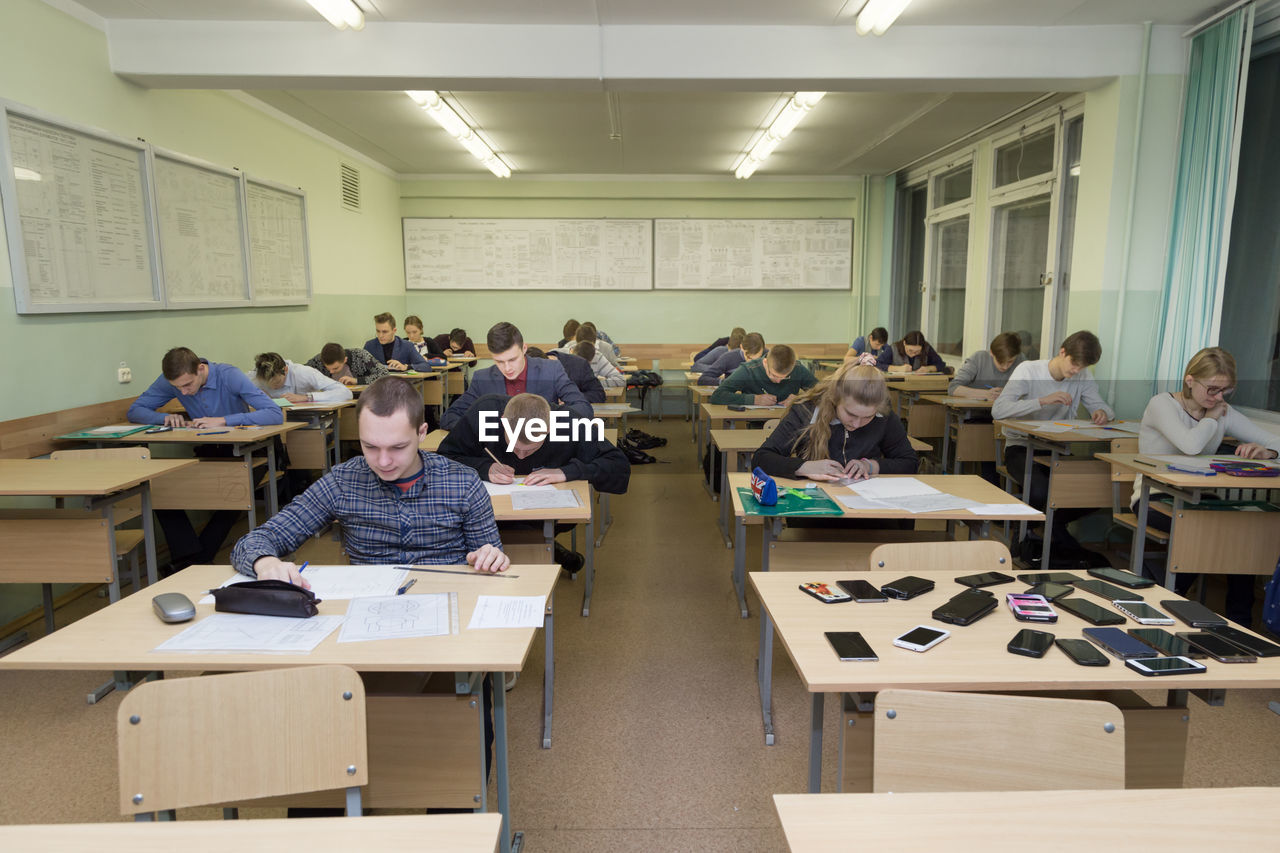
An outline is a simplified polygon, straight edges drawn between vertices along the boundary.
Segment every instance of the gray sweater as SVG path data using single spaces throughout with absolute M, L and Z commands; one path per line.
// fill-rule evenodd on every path
M 958 388 L 965 387 L 984 390 L 997 387 L 1004 388 L 1014 370 L 1024 359 L 1021 355 L 1017 356 L 1006 372 L 997 369 L 994 359 L 988 350 L 981 350 L 973 354 L 958 370 L 948 386 L 948 394 L 954 395 Z

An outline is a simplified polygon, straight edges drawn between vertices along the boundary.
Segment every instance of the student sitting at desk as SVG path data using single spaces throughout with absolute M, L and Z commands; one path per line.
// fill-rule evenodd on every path
M 557 344 L 557 348 L 562 348 L 574 342 L 578 328 L 580 327 L 581 323 L 575 319 L 570 318 L 564 325 L 562 331 L 562 337 Z
M 726 345 L 730 337 L 732 337 L 736 334 L 745 336 L 746 332 L 743 327 L 734 327 L 728 337 L 717 338 L 714 342 L 702 350 L 691 355 L 691 362 L 696 363 L 704 359 L 708 353 L 717 347 Z
M 375 337 L 365 343 L 364 349 L 378 361 L 393 371 L 421 370 L 425 371 L 429 370 L 429 366 L 413 345 L 396 335 L 396 326 L 394 318 L 390 313 L 384 312 L 375 316 Z
M 591 370 L 603 387 L 621 387 L 626 385 L 626 378 L 615 366 L 611 365 L 593 342 L 586 340 L 580 340 L 573 344 L 552 351 L 557 355 L 564 354 L 572 355 L 587 362 Z M 607 348 L 608 344 L 601 344 L 601 348 Z
M 991 342 L 987 350 L 975 352 L 960 368 L 948 385 L 948 394 L 952 396 L 995 401 L 1001 393 L 1016 367 L 1024 360 L 1021 354 L 1021 343 L 1018 334 L 1013 332 L 1004 332 L 996 336 Z
M 786 405 L 792 396 L 817 384 L 817 380 L 805 366 L 798 363 L 793 349 L 786 345 L 777 345 L 770 350 L 768 356 L 757 361 L 744 362 L 711 394 L 710 403 L 717 405 L 752 405 L 763 406 Z
M 584 341 L 592 343 L 596 348 L 596 352 L 617 370 L 620 366 L 615 347 L 599 338 L 597 328 L 591 322 L 583 322 L 575 334 L 575 344 Z
M 483 441 L 480 436 L 480 416 L 504 418 L 513 426 L 523 418 L 526 424 L 539 422 L 549 427 L 552 408 L 545 399 L 534 394 L 524 393 L 509 398 L 503 395 L 487 395 L 479 398 L 463 418 L 448 434 L 440 445 L 439 453 L 475 469 L 482 479 L 497 484 L 508 484 L 522 476 L 527 485 L 551 484 L 584 479 L 600 493 L 625 494 L 629 482 L 630 464 L 622 450 L 604 440 L 552 441 L 545 438 L 532 439 L 526 429 L 516 440 L 513 450 L 507 451 L 508 437 L 499 425 L 496 440 Z M 555 543 L 555 560 L 571 575 L 580 570 L 584 562 L 584 557 Z M 566 407 L 556 406 L 554 411 L 577 415 Z
M 763 337 L 760 333 L 754 332 L 745 336 L 739 348 L 730 350 L 718 359 L 706 369 L 702 371 L 697 381 L 698 385 L 719 385 L 724 378 L 729 376 L 744 363 L 762 358 L 767 352 Z
M 444 359 L 445 355 L 434 339 L 428 339 L 423 336 L 423 326 L 421 318 L 416 315 L 409 315 L 404 318 L 407 340 L 424 360 L 433 358 L 438 359 Z
M 865 336 L 860 336 L 852 342 L 844 357 L 845 362 L 859 360 L 862 355 L 869 353 L 877 359 L 888 343 L 888 331 L 882 327 L 877 327 Z
M 1215 453 L 1226 436 L 1240 440 L 1234 455 L 1247 459 L 1270 459 L 1280 454 L 1280 437 L 1258 426 L 1226 402 L 1236 387 L 1236 361 L 1230 353 L 1218 347 L 1201 349 L 1186 365 L 1181 389 L 1176 392 L 1158 394 L 1150 400 L 1144 412 L 1139 433 L 1139 452 L 1148 455 L 1198 455 Z M 1255 577 L 1248 575 L 1227 575 L 1226 618 L 1249 627 L 1252 619 Z M 1149 512 L 1147 525 L 1168 533 L 1171 525 L 1169 516 L 1159 512 Z M 1175 590 L 1184 596 L 1197 575 L 1193 573 L 1177 573 Z M 1142 480 L 1140 473 L 1135 479 L 1131 503 L 1136 514 Z M 1151 496 L 1160 494 L 1157 483 L 1151 489 Z
M 909 332 L 899 341 L 882 349 L 877 358 L 877 367 L 891 373 L 914 373 L 921 374 L 949 372 L 948 368 L 921 332 L 917 330 Z
M 558 363 L 563 367 L 571 382 L 579 388 L 588 403 L 605 403 L 607 398 L 603 386 L 593 370 L 590 362 L 574 354 L 560 350 L 553 350 L 549 353 L 544 353 L 541 349 L 534 347 L 527 347 L 526 358 L 550 359 Z
M 475 346 L 463 328 L 454 328 L 448 333 L 435 336 L 434 341 L 443 354 L 447 357 L 464 357 L 471 358 L 475 357 Z
M 308 361 L 306 366 L 318 371 L 322 370 L 335 380 L 345 385 L 368 385 L 380 378 L 389 375 L 388 368 L 363 349 L 348 349 L 337 343 L 331 342 L 324 345 L 321 352 Z
M 888 395 L 886 383 L 880 371 L 872 366 L 846 362 L 833 376 L 798 396 L 777 427 L 754 454 L 753 464 L 772 476 L 827 481 L 847 479 L 861 480 L 881 474 L 915 474 L 919 462 L 900 420 L 887 406 Z
M 254 373 L 249 377 L 258 387 L 271 396 L 285 399 L 292 403 L 318 402 L 322 403 L 339 402 L 352 399 L 353 395 L 351 390 L 322 372 L 306 365 L 300 365 L 283 358 L 279 353 L 269 352 L 256 355 Z
M 476 400 L 487 394 L 502 394 L 511 396 L 528 391 L 544 398 L 552 405 L 563 404 L 582 417 L 592 417 L 592 408 L 576 385 L 570 381 L 563 367 L 557 362 L 547 359 L 528 360 L 526 356 L 527 347 L 519 329 L 509 322 L 500 322 L 489 330 L 487 338 L 488 347 L 495 364 L 491 367 L 476 371 L 466 392 L 453 403 L 441 419 L 440 428 L 450 430 L 460 421 Z
M 730 335 L 725 344 L 714 346 L 694 361 L 690 369 L 691 372 L 704 373 L 722 357 L 729 353 L 740 350 L 745 336 L 745 332 L 740 333 L 736 328 Z

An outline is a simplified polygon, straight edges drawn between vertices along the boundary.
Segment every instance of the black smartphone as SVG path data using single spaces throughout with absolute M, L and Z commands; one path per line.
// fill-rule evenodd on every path
M 727 405 L 726 407 L 728 411 L 739 412 L 743 412 L 747 411 L 746 406 Z
M 1131 590 L 1114 585 L 1100 580 L 1086 579 L 1073 584 L 1076 589 L 1087 591 L 1108 601 L 1123 600 L 1143 600 L 1142 596 Z
M 1106 608 L 1090 600 L 1078 597 L 1072 597 L 1055 603 L 1056 607 L 1074 615 L 1096 626 L 1121 625 L 1127 621 L 1123 615 L 1111 609 Z
M 1083 579 L 1070 572 L 1057 571 L 1017 574 L 1016 579 L 1020 582 L 1032 585 L 1043 583 L 1071 584 Z
M 841 661 L 873 662 L 879 660 L 860 632 L 830 632 L 825 632 L 825 636 Z
M 1127 634 L 1123 630 L 1112 627 L 1083 628 L 1084 636 L 1110 654 L 1121 659 L 1159 657 L 1157 650 Z
M 1142 589 L 1154 586 L 1155 582 L 1131 572 L 1108 567 L 1102 568 L 1091 568 L 1086 571 L 1093 577 L 1124 586 L 1129 589 Z
M 1206 628 L 1209 632 L 1221 637 L 1236 646 L 1260 657 L 1274 657 L 1280 655 L 1280 646 L 1258 637 L 1254 636 L 1229 625 Z
M 994 594 L 981 589 L 971 588 L 957 594 L 932 612 L 932 618 L 945 623 L 965 626 L 977 621 L 997 607 L 998 601 Z
M 1183 638 L 1176 636 L 1161 628 L 1135 628 L 1127 630 L 1130 635 L 1155 648 L 1166 656 L 1180 656 L 1198 659 L 1206 656 L 1203 652 L 1193 647 Z
M 1041 595 L 1051 602 L 1055 602 L 1064 597 L 1072 594 L 1074 587 L 1062 583 L 1052 582 L 1041 582 L 1034 585 L 1025 591 L 1025 594 Z
M 1037 658 L 1042 658 L 1053 645 L 1056 637 L 1051 633 L 1032 629 L 1021 629 L 1007 645 L 1007 651 L 1014 654 Z
M 1077 638 L 1057 638 L 1054 643 L 1075 663 L 1082 666 L 1108 666 L 1111 660 L 1095 646 L 1086 640 Z
M 973 588 L 978 588 L 1003 584 L 1015 581 L 1014 577 L 998 572 L 993 571 L 954 578 L 957 583 Z
M 866 603 L 887 602 L 887 596 L 868 581 L 860 579 L 837 581 L 837 585 L 852 596 L 855 602 Z
M 1176 636 L 1185 640 L 1192 646 L 1201 650 L 1218 662 L 1227 663 L 1253 663 L 1257 661 L 1257 657 L 1234 645 L 1218 634 L 1206 632 L 1179 632 Z
M 887 596 L 899 600 L 907 600 L 933 590 L 936 586 L 934 581 L 914 576 L 906 576 L 890 582 L 881 587 L 881 591 Z
M 1197 628 L 1207 628 L 1217 626 L 1228 626 L 1227 620 L 1199 602 L 1177 599 L 1179 600 L 1165 600 L 1160 602 L 1164 608 L 1190 627 Z

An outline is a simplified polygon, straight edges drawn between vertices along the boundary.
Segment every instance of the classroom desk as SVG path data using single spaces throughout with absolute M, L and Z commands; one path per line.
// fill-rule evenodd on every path
M 308 425 L 304 430 L 296 432 L 290 437 L 290 464 L 294 468 L 320 469 L 327 473 L 332 466 L 341 462 L 341 413 L 347 409 L 352 409 L 354 414 L 355 400 L 333 402 L 296 403 L 284 408 L 285 417 L 303 421 Z
M 618 386 L 604 386 L 603 388 L 606 401 L 613 401 L 622 400 L 626 395 L 626 385 L 620 385 Z M 591 404 L 594 406 L 599 404 Z
M 249 530 L 258 526 L 254 493 L 258 485 L 253 476 L 253 454 L 265 449 L 268 469 L 265 491 L 268 518 L 278 512 L 278 496 L 276 491 L 277 467 L 274 439 L 304 427 L 304 423 L 287 421 L 281 425 L 209 428 L 176 428 L 167 432 L 152 434 L 141 432 L 117 438 L 96 437 L 87 440 L 99 447 L 106 445 L 218 445 L 230 447 L 234 456 L 243 459 L 243 465 L 233 466 L 212 460 L 191 469 L 182 476 L 168 479 L 153 489 L 153 506 L 157 509 L 233 509 L 247 511 Z M 227 478 L 218 465 L 241 468 L 244 477 Z
M 600 404 L 592 404 L 593 416 L 600 419 L 606 423 L 610 421 L 618 421 L 617 427 L 623 436 L 627 433 L 627 419 L 628 415 L 641 413 L 640 409 L 634 408 L 629 402 L 607 402 Z
M 962 461 L 996 461 L 993 427 L 989 420 L 989 414 L 994 401 L 945 395 L 923 394 L 918 398 L 921 403 L 939 405 L 944 408 L 944 422 L 942 434 L 941 469 L 947 471 L 953 433 L 956 450 L 952 473 L 959 474 Z M 973 423 L 967 419 L 971 413 L 986 414 L 989 421 Z
M 1197 853 L 1226 846 L 1234 850 L 1267 850 L 1275 847 L 1273 814 L 1280 787 L 1113 790 L 840 794 L 775 794 L 773 800 L 791 853 L 808 853 L 848 849 L 853 838 L 861 850 L 944 850 L 971 845 L 989 853 L 1020 853 L 1029 849 L 1040 851 L 1124 851 L 1136 846 L 1165 853 Z
M 824 693 L 870 693 L 889 688 L 954 691 L 1120 690 L 1167 690 L 1170 707 L 1185 707 L 1187 690 L 1195 693 L 1211 705 L 1221 705 L 1227 688 L 1274 689 L 1280 686 L 1280 658 L 1261 658 L 1255 664 L 1224 664 L 1205 659 L 1206 673 L 1159 678 L 1145 677 L 1114 659 L 1105 667 L 1079 667 L 1058 649 L 1051 649 L 1042 660 L 1007 653 L 1005 644 L 1028 623 L 1018 622 L 1003 603 L 993 612 L 969 626 L 944 625 L 952 636 L 924 654 L 893 646 L 892 640 L 916 624 L 934 624 L 930 612 L 964 588 L 953 581 L 957 572 L 910 572 L 936 581 L 936 589 L 910 600 L 871 604 L 823 604 L 797 589 L 797 581 L 837 583 L 848 572 L 816 571 L 803 574 L 752 572 L 749 578 L 762 603 L 762 631 L 771 635 L 773 626 L 806 688 L 812 695 L 808 792 L 819 793 L 821 780 Z M 823 634 L 830 630 L 858 630 L 879 656 L 879 662 L 839 662 Z M 1079 637 L 1089 623 L 1060 609 L 1058 622 L 1043 628 L 1058 637 Z M 872 571 L 861 576 L 877 587 L 905 574 L 901 571 Z M 1006 591 L 1021 591 L 1025 586 L 1013 583 L 989 588 L 1000 598 Z M 864 697 L 859 710 L 869 710 L 871 700 Z M 761 658 L 761 674 L 772 663 Z
M 502 827 L 501 815 L 494 813 L 469 814 L 387 815 L 299 820 L 277 819 L 232 820 L 206 820 L 0 826 L 0 848 L 25 851 L 60 851 L 93 850 L 103 853 L 219 853 L 229 850 L 252 851 L 303 849 L 317 853 L 348 853 L 363 849 L 375 849 L 387 853 L 493 853 L 498 849 Z
M 502 850 L 511 849 L 506 694 L 502 687 L 504 673 L 522 670 L 537 629 L 466 630 L 478 595 L 548 596 L 548 604 L 560 571 L 556 565 L 513 565 L 508 573 L 518 577 L 501 579 L 479 575 L 413 573 L 416 583 L 409 593 L 458 592 L 459 635 L 338 644 L 339 629 L 334 631 L 310 654 L 277 655 L 227 652 L 160 654 L 152 650 L 193 623 L 165 624 L 153 615 L 150 596 L 130 596 L 0 659 L 0 669 L 42 670 L 241 671 L 312 664 L 340 664 L 362 672 L 455 673 L 455 693 L 481 700 L 483 675 L 493 674 L 493 762 L 499 811 L 503 818 Z M 197 620 L 213 613 L 213 604 L 198 604 L 207 589 L 222 583 L 234 572 L 229 566 L 193 566 L 157 583 L 153 593 L 182 592 L 197 603 Z M 324 601 L 318 606 L 321 614 L 345 614 L 348 601 Z M 548 648 L 552 638 L 552 612 L 548 609 L 543 622 Z M 552 656 L 547 648 L 547 685 L 551 681 Z M 484 742 L 482 715 L 478 715 L 481 750 Z M 481 808 L 487 811 L 487 787 L 483 786 Z
M 450 358 L 445 365 L 431 365 L 432 376 L 442 377 L 441 394 L 441 400 L 427 400 L 427 386 L 424 386 L 424 401 L 427 405 L 438 403 L 447 408 L 451 396 L 458 396 L 464 393 L 465 377 L 470 366 L 476 362 L 475 358 L 457 360 Z
M 707 402 L 718 386 L 697 385 L 695 379 L 688 384 L 690 410 L 689 417 L 692 432 L 691 441 L 698 443 L 700 439 L 700 416 L 701 404 Z M 696 377 L 700 374 L 686 373 L 686 377 Z M 699 450 L 698 458 L 699 465 L 701 460 L 701 453 Z
M 945 392 L 949 384 L 951 377 L 945 374 L 883 373 L 889 391 L 890 401 L 896 414 L 903 418 L 902 405 L 905 397 L 909 406 L 920 394 Z
M 722 423 L 726 429 L 733 430 L 740 423 L 758 423 L 781 418 L 787 411 L 785 406 L 755 407 L 748 407 L 743 411 L 730 411 L 727 405 L 720 405 L 704 402 L 699 406 L 702 411 L 698 426 L 696 449 L 697 464 L 701 465 L 704 448 L 710 453 L 710 431 Z M 707 478 L 702 478 L 703 486 L 713 500 L 720 500 L 719 493 Z
M 1158 490 L 1173 497 L 1164 587 L 1172 588 L 1174 572 L 1197 572 L 1271 575 L 1275 570 L 1275 556 L 1280 553 L 1280 515 L 1268 512 L 1231 511 L 1195 512 L 1194 507 L 1212 493 L 1224 490 L 1249 490 L 1264 492 L 1274 501 L 1280 491 L 1280 481 L 1276 478 L 1237 477 L 1220 473 L 1210 476 L 1169 471 L 1166 464 L 1144 454 L 1098 453 L 1096 459 L 1142 476 L 1138 510 L 1130 560 L 1131 570 L 1140 573 L 1144 558 L 1145 536 L 1150 509 L 1150 494 L 1153 481 L 1158 484 Z M 1121 495 L 1127 508 L 1130 494 Z M 1183 536 L 1174 537 L 1181 529 Z
M 556 488 L 562 490 L 571 490 L 576 493 L 579 505 L 573 508 L 538 509 L 517 511 L 512 508 L 512 499 L 510 495 L 491 495 L 491 501 L 497 522 L 518 521 L 542 522 L 545 545 L 554 545 L 556 523 L 585 524 L 584 555 L 586 576 L 584 586 L 582 616 L 588 617 L 594 578 L 594 509 L 592 497 L 593 490 L 588 482 L 580 480 L 557 483 Z

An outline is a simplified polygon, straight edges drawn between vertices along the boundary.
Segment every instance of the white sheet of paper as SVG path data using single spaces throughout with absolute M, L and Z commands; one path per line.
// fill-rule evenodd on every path
M 949 494 L 942 493 L 934 495 L 918 495 L 902 498 L 883 498 L 882 503 L 899 510 L 914 513 L 945 511 L 961 509 L 966 509 L 977 504 L 977 502 Z
M 457 592 L 415 595 L 396 595 L 352 599 L 337 642 L 342 643 L 387 639 L 398 639 L 448 635 L 458 633 Z
M 467 629 L 472 630 L 499 628 L 539 628 L 543 626 L 546 603 L 545 596 L 509 596 L 479 595 Z
M 602 416 L 607 415 L 617 415 L 633 413 L 638 413 L 640 410 L 634 408 L 628 403 L 601 403 L 592 405 L 593 414 Z
M 513 510 L 572 508 L 580 506 L 576 493 L 571 490 L 562 490 L 552 489 L 548 491 L 525 489 L 511 494 Z
M 555 489 L 554 485 L 549 484 L 528 486 L 524 485 L 524 477 L 517 477 L 512 484 L 494 484 L 487 481 L 483 483 L 489 496 L 506 494 L 509 495 L 517 492 L 530 491 L 546 491 Z
M 773 409 L 780 408 L 780 405 L 776 404 L 772 405 L 764 405 L 748 404 L 743 407 L 748 410 L 767 409 Z
M 1050 433 L 1066 432 L 1076 427 L 1067 422 L 1030 421 L 1025 423 L 1028 430 Z
M 1109 424 L 1116 430 L 1136 435 L 1140 433 L 1140 423 L 1132 421 L 1121 421 Z
M 850 509 L 857 510 L 880 510 L 893 508 L 889 503 L 863 497 L 855 494 L 843 494 L 837 496 L 840 503 Z
M 386 565 L 312 565 L 307 566 L 303 574 L 315 595 L 322 600 L 348 600 L 360 597 L 394 595 L 403 584 L 408 573 L 404 568 Z M 220 585 L 226 586 L 256 579 L 237 573 Z M 215 601 L 211 594 L 201 599 L 200 604 L 211 604 Z
M 966 509 L 976 515 L 1032 515 L 1040 513 L 1033 507 L 1019 503 L 1009 504 L 978 504 Z
M 232 613 L 215 613 L 203 619 L 156 647 L 155 652 L 193 653 L 198 652 L 305 653 L 310 652 L 342 623 L 344 617 L 340 615 L 322 615 L 309 618 L 288 618 Z
M 1168 465 L 1172 465 L 1180 468 L 1206 472 L 1212 470 L 1210 463 L 1215 457 L 1205 456 L 1200 457 L 1180 455 L 1150 455 L 1149 458 Z
M 900 478 L 874 478 L 864 481 L 860 481 L 850 486 L 854 492 L 866 498 L 879 499 L 908 497 L 922 495 L 934 495 L 941 494 L 938 490 L 913 477 L 904 477 Z
M 1103 440 L 1109 440 L 1119 437 L 1114 430 L 1104 429 L 1100 428 L 1080 428 L 1075 431 L 1075 435 Z
M 85 434 L 108 434 L 136 428 L 140 425 L 127 423 L 125 424 L 118 424 L 105 426 L 81 431 Z

